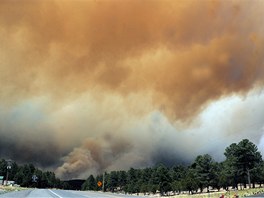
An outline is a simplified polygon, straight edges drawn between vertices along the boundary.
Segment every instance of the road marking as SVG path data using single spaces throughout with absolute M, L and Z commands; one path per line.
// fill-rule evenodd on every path
M 49 189 L 48 189 L 51 193 L 60 198 L 64 198 L 62 197 L 56 193 Z

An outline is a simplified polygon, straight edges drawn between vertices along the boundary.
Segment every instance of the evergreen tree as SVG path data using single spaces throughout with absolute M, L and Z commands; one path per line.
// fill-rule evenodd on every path
M 198 184 L 201 191 L 201 193 L 206 186 L 208 192 L 209 190 L 210 183 L 213 178 L 213 164 L 214 162 L 211 156 L 207 154 L 203 155 L 201 155 L 197 156 L 193 165 L 191 166 L 194 167 L 196 175 L 197 175 L 197 179 L 199 180 L 199 184 Z
M 118 174 L 118 184 L 120 188 L 120 190 L 123 190 L 124 187 L 127 183 L 127 175 L 126 171 L 119 171 Z
M 227 160 L 234 170 L 234 174 L 236 186 L 237 188 L 238 179 L 241 179 L 244 184 L 245 188 L 248 181 L 249 187 L 251 187 L 251 180 L 250 173 L 253 169 L 255 167 L 259 165 L 262 161 L 262 157 L 256 145 L 248 140 L 249 139 L 244 139 L 237 144 L 234 143 L 227 147 L 224 153 L 227 159 Z
M 90 175 L 87 180 L 83 183 L 82 188 L 82 190 L 96 190 L 97 186 L 96 188 L 97 184 L 96 181 L 93 175 Z
M 186 174 L 186 176 L 181 180 L 181 184 L 182 184 L 184 190 L 189 191 L 189 194 L 193 194 L 193 192 L 198 190 L 199 186 L 198 183 L 199 185 L 199 180 L 197 179 L 196 172 L 193 168 L 188 168 Z
M 108 187 L 112 193 L 113 192 L 115 191 L 115 190 L 118 186 L 118 175 L 117 171 L 111 171 L 109 176 L 107 180 Z
M 171 179 L 168 168 L 163 165 L 161 165 L 156 169 L 157 173 L 158 180 L 159 190 L 162 196 L 163 195 L 167 193 L 167 192 L 171 190 L 171 184 L 170 186 L 171 180 Z

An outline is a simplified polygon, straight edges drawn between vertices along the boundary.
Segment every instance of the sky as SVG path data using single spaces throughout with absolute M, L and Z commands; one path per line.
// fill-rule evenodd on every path
M 140 168 L 162 163 L 169 165 L 191 163 L 197 155 L 209 153 L 216 161 L 224 160 L 224 151 L 226 147 L 245 138 L 256 144 L 264 157 L 264 25 L 264 0 L 232 0 L 228 1 L 212 0 L 164 0 L 123 0 L 38 0 L 0 0 L 0 157 L 13 160 L 19 163 L 32 163 L 42 168 L 55 171 L 56 175 L 62 179 L 85 178 L 89 175 L 114 170 L 126 170 L 131 167 Z

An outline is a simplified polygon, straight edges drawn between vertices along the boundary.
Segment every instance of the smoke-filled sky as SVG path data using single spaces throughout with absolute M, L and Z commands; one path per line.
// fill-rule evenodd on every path
M 144 167 L 162 163 L 169 165 L 190 163 L 198 154 L 210 153 L 216 160 L 224 160 L 223 150 L 233 142 L 246 138 L 254 142 L 264 154 L 264 45 L 264 1 L 260 0 L 221 1 L 217 0 L 176 0 L 76 0 L 0 0 L 0 158 L 10 158 L 20 163 L 31 162 L 43 168 L 54 170 L 61 179 L 81 178 L 104 171 Z

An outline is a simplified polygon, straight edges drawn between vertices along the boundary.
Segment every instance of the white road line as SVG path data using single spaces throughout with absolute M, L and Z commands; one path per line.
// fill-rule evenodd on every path
M 64 198 L 62 197 L 56 193 L 49 189 L 48 189 L 51 193 L 60 198 Z

